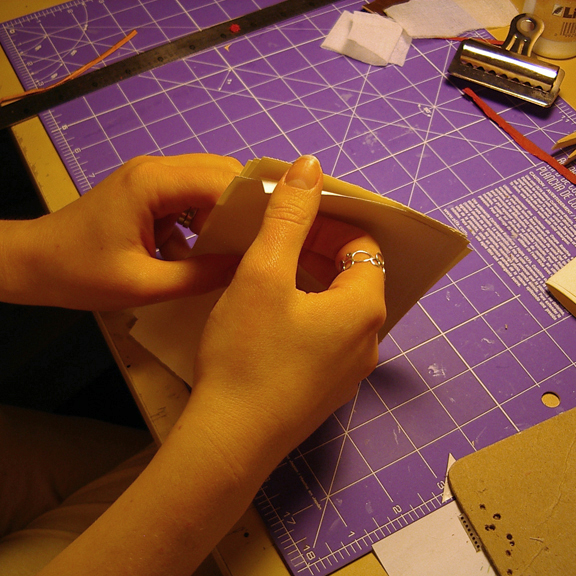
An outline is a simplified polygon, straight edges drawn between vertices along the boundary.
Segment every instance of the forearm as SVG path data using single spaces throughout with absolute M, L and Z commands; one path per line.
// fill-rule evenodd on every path
M 232 413 L 232 403 L 223 407 L 217 398 L 197 398 L 193 396 L 185 413 L 152 462 L 137 480 L 105 514 L 42 572 L 42 576 L 94 575 L 189 576 L 247 508 L 259 487 L 282 456 L 272 444 L 279 444 L 263 432 L 252 416 Z
M 37 304 L 40 298 L 36 275 L 38 270 L 35 264 L 43 245 L 38 238 L 37 222 L 33 220 L 24 220 L 22 221 L 0 221 L 0 301 L 21 304 Z

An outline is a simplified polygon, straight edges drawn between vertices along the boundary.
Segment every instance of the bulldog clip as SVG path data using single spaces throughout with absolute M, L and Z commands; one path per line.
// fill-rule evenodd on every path
M 531 14 L 520 14 L 512 20 L 508 35 L 500 48 L 479 40 L 467 39 L 462 41 L 447 71 L 452 75 L 530 102 L 543 107 L 551 106 L 558 94 L 565 72 L 559 67 L 539 60 L 531 55 L 534 44 L 544 30 L 544 24 L 540 18 Z

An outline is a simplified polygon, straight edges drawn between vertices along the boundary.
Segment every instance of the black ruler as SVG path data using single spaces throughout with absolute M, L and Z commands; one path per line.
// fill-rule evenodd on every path
M 240 36 L 302 14 L 314 9 L 333 3 L 334 0 L 285 0 L 279 3 L 232 20 L 201 30 L 90 72 L 41 93 L 27 96 L 16 102 L 0 107 L 0 129 L 12 126 L 51 108 L 118 82 L 233 39 Z

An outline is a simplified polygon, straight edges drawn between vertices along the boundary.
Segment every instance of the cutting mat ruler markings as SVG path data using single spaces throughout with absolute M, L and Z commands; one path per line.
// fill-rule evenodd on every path
M 309 545 L 305 538 L 295 541 L 289 527 L 296 524 L 295 518 L 285 517 L 280 519 L 273 504 L 269 502 L 261 502 L 262 494 L 256 499 L 256 504 L 270 527 L 272 533 L 289 560 L 289 564 L 296 574 L 316 574 L 337 569 L 342 563 L 346 563 L 351 559 L 371 551 L 373 544 L 399 530 L 439 508 L 443 503 L 440 495 L 434 496 L 425 501 L 420 497 L 422 501 L 420 505 L 402 513 L 400 507 L 397 507 L 398 515 L 369 530 L 365 528 L 362 534 L 357 534 L 351 529 L 348 533 L 348 541 L 333 548 L 327 545 L 328 553 L 319 558 L 314 547 Z
M 576 405 L 576 322 L 541 287 L 551 271 L 576 256 L 576 188 L 555 182 L 553 172 L 522 151 L 479 113 L 443 75 L 455 51 L 455 43 L 441 40 L 415 40 L 404 67 L 372 68 L 318 47 L 343 10 L 357 10 L 357 1 L 344 0 L 245 35 L 146 72 L 41 113 L 42 120 L 81 193 L 87 191 L 124 162 L 138 154 L 175 154 L 203 152 L 232 155 L 242 162 L 266 155 L 292 161 L 300 154 L 315 153 L 327 173 L 378 192 L 467 231 L 476 250 L 444 278 L 420 302 L 380 345 L 381 365 L 361 384 L 355 401 L 339 410 L 271 474 L 255 501 L 293 574 L 327 574 L 369 550 L 371 540 L 381 538 L 440 506 L 449 454 L 458 458 Z M 264 3 L 142 0 L 90 0 L 66 4 L 59 10 L 0 25 L 0 39 L 27 88 L 71 72 L 136 27 L 137 50 L 144 51 L 183 35 L 183 27 L 205 28 L 240 17 L 238 5 L 247 13 Z M 497 95 L 490 103 L 511 123 L 546 150 L 562 135 L 576 130 L 576 112 L 562 101 L 545 113 Z M 540 395 L 549 389 L 561 397 L 559 409 L 543 406 Z M 55 45 L 45 42 L 47 29 Z

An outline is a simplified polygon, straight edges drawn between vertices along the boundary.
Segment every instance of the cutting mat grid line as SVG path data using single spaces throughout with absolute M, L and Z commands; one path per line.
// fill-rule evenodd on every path
M 255 501 L 292 573 L 326 575 L 369 550 L 373 539 L 380 539 L 442 505 L 448 455 L 459 458 L 576 405 L 576 322 L 545 290 L 544 280 L 576 255 L 576 189 L 524 151 L 487 120 L 444 73 L 458 43 L 439 39 L 414 41 L 404 67 L 375 68 L 322 49 L 319 45 L 342 11 L 359 9 L 358 1 L 346 0 L 241 37 L 50 110 L 41 117 L 81 194 L 87 191 L 134 155 L 204 152 L 232 155 L 242 162 L 265 155 L 293 161 L 300 154 L 316 153 L 326 172 L 399 201 L 467 232 L 475 250 L 424 296 L 380 345 L 380 364 L 360 386 L 355 399 L 335 413 L 273 472 Z M 134 28 L 139 30 L 135 39 L 107 62 L 268 5 L 273 1 L 79 0 L 0 26 L 0 40 L 26 88 L 55 81 L 87 61 Z M 500 115 L 544 149 L 576 127 L 576 112 L 562 100 L 546 111 L 481 90 Z M 546 390 L 558 394 L 562 401 L 557 409 L 546 408 L 540 398 Z

